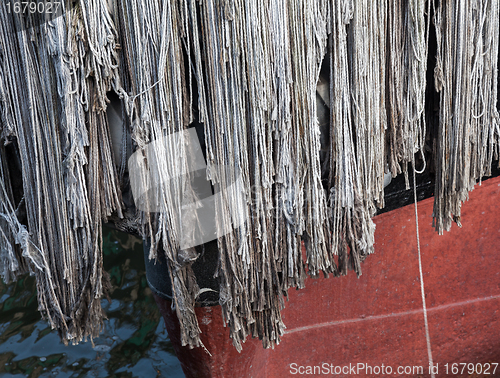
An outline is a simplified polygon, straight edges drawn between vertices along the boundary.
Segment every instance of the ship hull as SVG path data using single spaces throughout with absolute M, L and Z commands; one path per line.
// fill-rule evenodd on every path
M 191 350 L 180 345 L 178 322 L 169 301 L 156 297 L 177 355 L 187 377 L 259 377 L 310 376 L 429 376 L 429 361 L 425 333 L 418 262 L 414 205 L 404 207 L 376 216 L 375 253 L 362 264 L 363 273 L 359 280 L 352 271 L 345 277 L 325 279 L 308 279 L 304 290 L 290 290 L 289 299 L 282 313 L 287 328 L 281 343 L 272 350 L 264 350 L 259 340 L 251 339 L 247 340 L 241 353 L 237 352 L 229 338 L 229 329 L 224 327 L 219 306 L 197 308 L 197 315 L 202 332 L 201 339 L 212 356 L 200 348 Z M 441 237 L 432 228 L 433 198 L 420 201 L 418 205 L 421 251 L 432 356 L 439 376 L 468 376 L 470 372 L 458 363 L 473 363 L 477 372 L 489 368 L 489 376 L 500 375 L 500 366 L 493 375 L 493 369 L 500 359 L 500 176 L 486 181 L 470 193 L 470 200 L 462 206 L 462 229 L 455 225 Z M 459 374 L 452 374 L 452 368 L 459 367 Z

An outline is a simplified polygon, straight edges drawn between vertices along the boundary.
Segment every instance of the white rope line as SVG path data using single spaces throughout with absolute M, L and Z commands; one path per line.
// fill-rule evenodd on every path
M 418 213 L 417 199 L 416 180 L 416 176 L 415 161 L 413 157 L 413 178 L 414 200 L 415 209 L 416 231 L 417 242 L 420 282 L 422 302 L 424 318 L 426 340 L 429 363 L 431 376 L 433 378 L 435 377 L 432 367 L 433 367 L 433 361 L 432 352 L 429 329 L 428 323 L 427 310 L 425 296 L 425 290 L 424 286 L 423 273 L 421 258 L 421 253 L 419 232 Z

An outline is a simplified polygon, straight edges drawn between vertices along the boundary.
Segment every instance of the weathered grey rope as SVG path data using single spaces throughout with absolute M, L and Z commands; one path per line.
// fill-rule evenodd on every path
M 6 283 L 16 280 L 19 275 L 27 272 L 27 266 L 24 259 L 22 258 L 21 251 L 25 251 L 30 248 L 26 227 L 19 223 L 16 214 L 16 210 L 13 205 L 13 197 L 11 181 L 6 162 L 7 157 L 3 143 L 0 147 L 0 274 Z
M 440 93 L 440 110 L 439 133 L 437 141 L 436 182 L 434 213 L 434 226 L 440 234 L 445 230 L 449 230 L 453 220 L 460 226 L 461 205 L 468 197 L 468 193 L 483 176 L 490 174 L 493 155 L 498 141 L 498 135 L 495 131 L 498 120 L 497 99 L 498 67 L 499 1 L 463 1 L 451 4 L 441 2 L 435 10 L 435 21 L 437 35 L 438 51 L 435 76 L 436 88 Z
M 355 139 L 357 166 L 361 177 L 362 197 L 373 216 L 375 212 L 375 203 L 380 207 L 384 207 L 383 186 L 386 161 L 384 152 L 387 124 L 385 101 L 386 96 L 385 92 L 386 80 L 385 68 L 386 64 L 387 1 L 358 0 L 353 2 L 353 17 L 348 28 L 348 51 L 350 87 L 351 91 L 353 128 L 355 135 Z
M 119 177 L 115 168 L 106 118 L 107 92 L 113 88 L 123 100 L 134 145 L 139 153 L 156 141 L 185 129 L 194 120 L 194 106 L 204 127 L 209 179 L 218 191 L 240 179 L 245 190 L 242 203 L 232 191 L 221 191 L 216 204 L 218 228 L 230 230 L 234 215 L 226 204 L 238 203 L 237 220 L 250 219 L 244 225 L 219 238 L 218 277 L 223 316 L 238 351 L 249 334 L 262 339 L 265 348 L 278 344 L 285 328 L 280 315 L 288 288 L 303 288 L 306 275 L 346 274 L 349 268 L 361 275 L 361 263 L 374 249 L 374 208 L 384 206 L 383 181 L 386 165 L 393 175 L 403 172 L 423 149 L 426 135 L 425 104 L 430 2 L 423 0 L 402 1 L 332 0 L 241 0 L 200 2 L 195 0 L 118 0 L 109 7 L 104 0 L 81 0 L 80 5 L 36 30 L 12 31 L 23 26 L 0 5 L 0 134 L 19 145 L 28 228 L 17 219 L 6 168 L 5 154 L 0 149 L 2 189 L 0 193 L 0 269 L 5 279 L 14 278 L 26 261 L 37 276 L 40 309 L 65 340 L 76 342 L 99 334 L 103 317 L 98 299 L 105 293 L 106 275 L 102 270 L 101 221 L 122 214 L 120 179 L 124 177 L 122 165 Z M 454 216 L 459 221 L 461 204 L 478 179 L 490 173 L 492 159 L 498 158 L 500 123 L 497 109 L 499 1 L 464 1 L 440 3 L 435 13 L 438 54 L 435 75 L 436 88 L 441 92 L 439 136 L 437 140 L 435 222 L 438 232 L 448 229 Z M 164 143 L 153 144 L 158 182 L 167 181 L 168 172 L 181 178 L 170 181 L 169 191 L 158 185 L 155 195 L 164 212 L 140 212 L 142 234 L 151 239 L 150 258 L 155 258 L 160 248 L 166 254 L 173 291 L 173 305 L 180 321 L 182 345 L 203 346 L 193 305 L 200 290 L 190 265 L 199 257 L 193 248 L 180 249 L 182 196 L 190 178 L 185 163 L 190 149 L 167 138 Z M 330 87 L 328 103 L 330 114 L 329 176 L 322 181 L 316 87 L 327 51 L 330 59 Z
M 388 78 L 389 82 L 388 91 L 389 102 L 388 113 L 389 158 L 388 165 L 393 177 L 402 172 L 405 174 L 407 190 L 409 186 L 407 168 L 415 153 L 419 152 L 423 155 L 423 150 L 426 132 L 426 123 L 424 118 L 426 85 L 427 63 L 430 11 L 430 2 L 427 2 L 427 23 L 425 14 L 426 8 L 426 0 L 417 0 L 407 1 L 395 0 L 388 2 L 388 37 L 389 41 L 388 62 Z
M 12 210 L 8 215 L 8 229 L 17 236 L 15 241 L 23 250 L 23 254 L 37 278 L 39 309 L 53 327 L 59 329 L 63 341 L 77 343 L 83 339 L 97 337 L 102 329 L 103 321 L 100 299 L 108 285 L 102 268 L 101 235 L 101 221 L 113 212 L 121 213 L 121 199 L 111 154 L 105 115 L 106 95 L 116 77 L 116 55 L 113 31 L 104 3 L 97 1 L 82 1 L 81 5 L 36 28 L 26 29 L 22 19 L 8 13 L 2 2 L 0 44 L 2 51 L 2 111 L 10 122 L 8 126 L 19 148 L 29 233 L 19 222 Z

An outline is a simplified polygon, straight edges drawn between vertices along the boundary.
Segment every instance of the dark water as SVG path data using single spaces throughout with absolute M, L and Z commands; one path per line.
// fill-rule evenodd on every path
M 157 308 L 146 280 L 141 240 L 114 230 L 104 230 L 104 268 L 110 274 L 114 290 L 111 295 L 112 303 L 104 299 L 102 303 L 108 317 L 105 323 L 105 329 L 99 338 L 94 340 L 95 347 L 89 342 L 67 347 L 62 344 L 56 332 L 51 330 L 49 325 L 42 320 L 38 311 L 34 277 L 26 276 L 7 286 L 0 279 L 0 377 L 173 377 L 178 378 L 184 376 L 165 329 L 164 322 Z

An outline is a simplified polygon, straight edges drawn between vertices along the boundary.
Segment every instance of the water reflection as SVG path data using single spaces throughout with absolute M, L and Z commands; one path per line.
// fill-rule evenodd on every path
M 105 321 L 105 330 L 99 338 L 94 340 L 94 348 L 90 342 L 66 347 L 60 342 L 57 332 L 51 330 L 49 325 L 41 319 L 37 309 L 36 286 L 34 277 L 26 276 L 7 286 L 0 281 L 0 377 L 7 377 L 170 377 L 184 377 L 179 362 L 176 358 L 161 317 L 146 281 L 141 240 L 113 230 L 104 230 L 104 268 L 110 275 L 114 290 L 111 294 L 111 302 L 103 300 L 102 305 L 109 319 Z

